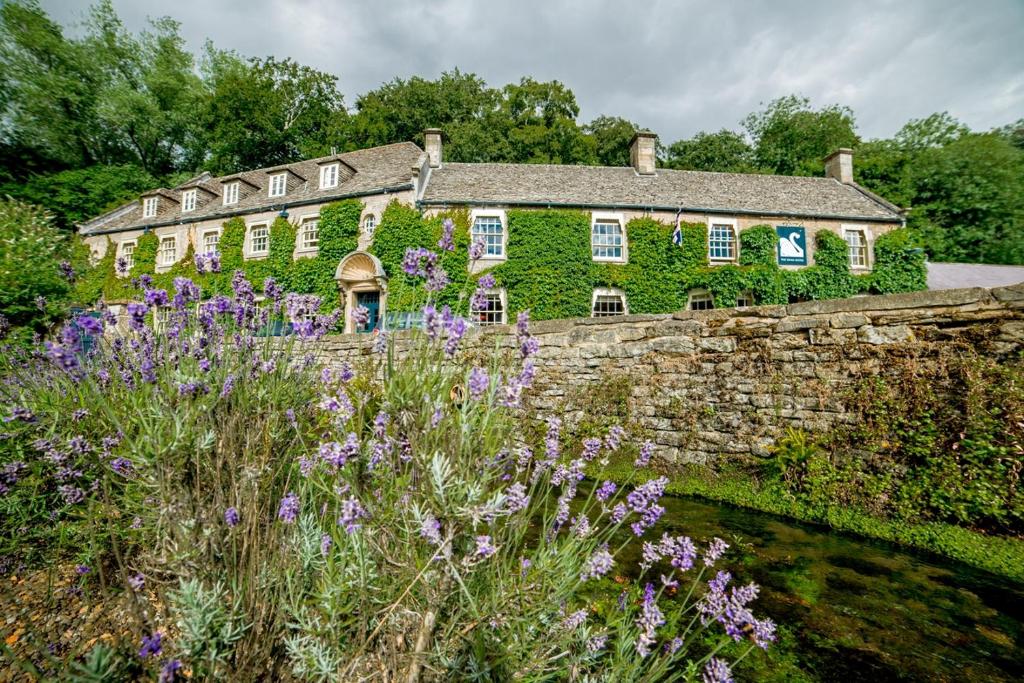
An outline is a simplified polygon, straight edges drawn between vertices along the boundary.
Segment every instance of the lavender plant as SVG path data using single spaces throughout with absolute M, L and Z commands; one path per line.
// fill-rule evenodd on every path
M 332 364 L 317 341 L 337 323 L 337 314 L 321 317 L 317 298 L 282 294 L 273 281 L 263 284 L 268 299 L 258 303 L 248 282 L 236 273 L 232 297 L 203 298 L 195 283 L 180 278 L 172 295 L 142 283 L 142 300 L 128 306 L 127 330 L 112 331 L 115 319 L 76 319 L 43 351 L 7 363 L 8 443 L 27 444 L 28 460 L 6 465 L 5 487 L 18 487 L 20 474 L 31 468 L 37 487 L 60 504 L 50 514 L 86 529 L 100 581 L 134 595 L 139 659 L 162 681 L 176 680 L 186 669 L 196 678 L 343 680 L 732 680 L 721 648 L 736 641 L 763 648 L 774 638 L 774 625 L 751 614 L 756 585 L 734 585 L 730 574 L 716 569 L 728 546 L 718 538 L 702 544 L 683 536 L 653 536 L 666 479 L 654 479 L 626 493 L 610 482 L 583 482 L 585 469 L 624 448 L 622 428 L 571 449 L 563 446 L 561 420 L 548 416 L 542 440 L 533 444 L 521 400 L 532 384 L 538 344 L 523 313 L 509 337 L 475 363 L 461 348 L 468 323 L 446 308 L 424 307 L 424 329 L 396 339 L 380 334 L 360 367 Z M 428 292 L 447 280 L 435 252 L 408 252 L 405 270 L 423 278 Z M 288 321 L 295 333 L 283 338 L 268 335 L 276 318 Z M 640 567 L 626 567 L 623 558 L 629 545 L 642 546 Z M 107 333 L 91 353 L 83 353 L 83 337 Z M 164 598 L 162 612 L 143 596 L 147 589 Z M 638 581 L 610 582 L 619 574 L 636 574 Z M 439 248 L 454 248 L 448 226 Z M 649 460 L 652 446 L 644 444 L 638 457 Z M 154 308 L 167 309 L 154 326 Z

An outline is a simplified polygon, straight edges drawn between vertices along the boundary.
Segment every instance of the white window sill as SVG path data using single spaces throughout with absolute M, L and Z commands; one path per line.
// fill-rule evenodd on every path
M 615 264 L 628 264 L 628 259 L 624 258 L 591 257 L 593 262 Z
M 304 258 L 313 257 L 317 256 L 318 252 L 318 248 L 304 248 L 302 249 L 297 249 L 295 252 L 295 258 Z
M 709 266 L 735 265 L 738 263 L 738 259 L 711 259 L 709 256 Z
M 251 253 L 244 256 L 245 260 L 263 260 L 269 257 L 269 252 L 261 252 L 259 253 Z

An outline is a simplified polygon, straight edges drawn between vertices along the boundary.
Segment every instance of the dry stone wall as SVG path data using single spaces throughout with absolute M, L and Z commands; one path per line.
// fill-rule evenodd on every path
M 896 359 L 912 356 L 921 364 L 957 349 L 970 349 L 1000 360 L 1018 356 L 1024 347 L 1024 288 L 1024 284 L 990 290 L 978 288 L 798 303 L 789 305 L 679 312 L 674 314 L 535 322 L 530 328 L 540 341 L 536 384 L 529 393 L 529 404 L 545 413 L 558 412 L 569 426 L 581 423 L 594 408 L 595 393 L 612 384 L 624 391 L 631 428 L 653 439 L 663 464 L 763 454 L 788 426 L 820 431 L 854 419 L 844 405 L 844 396 L 862 378 L 880 374 Z M 325 340 L 330 362 L 354 361 L 369 352 L 369 339 L 346 334 Z M 468 340 L 467 353 L 482 353 L 510 334 L 507 326 L 477 330 Z

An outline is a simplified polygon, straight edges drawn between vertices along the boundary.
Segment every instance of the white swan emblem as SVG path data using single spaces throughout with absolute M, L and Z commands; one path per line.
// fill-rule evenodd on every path
M 800 236 L 798 232 L 793 232 L 787 237 L 779 237 L 779 253 L 781 257 L 788 258 L 802 258 L 805 253 L 803 248 L 799 246 L 798 241 Z

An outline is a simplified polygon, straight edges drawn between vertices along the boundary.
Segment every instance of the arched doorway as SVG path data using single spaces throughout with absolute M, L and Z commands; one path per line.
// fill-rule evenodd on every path
M 336 277 L 345 311 L 345 333 L 364 332 L 373 332 L 382 326 L 385 313 L 387 279 L 380 261 L 374 255 L 361 251 L 357 251 L 349 254 L 342 259 L 336 271 Z M 350 313 L 356 306 L 365 306 L 370 312 L 370 318 L 367 324 L 357 329 Z

